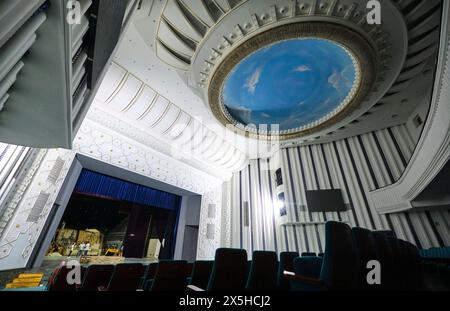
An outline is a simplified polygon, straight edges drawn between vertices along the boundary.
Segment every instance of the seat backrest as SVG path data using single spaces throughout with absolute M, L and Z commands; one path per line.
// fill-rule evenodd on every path
M 139 263 L 122 263 L 116 265 L 112 276 L 108 286 L 108 291 L 134 291 L 138 289 L 140 285 L 142 276 L 144 275 L 145 268 L 146 267 Z
M 210 260 L 212 261 L 195 261 L 193 267 L 191 276 L 191 280 L 190 284 L 196 286 L 200 288 L 205 289 L 207 288 L 208 283 L 212 270 L 214 262 L 214 261 Z
M 394 278 L 394 271 L 395 257 L 393 256 L 393 252 L 385 234 L 378 232 L 373 232 L 373 240 L 375 245 L 375 249 L 377 254 L 377 259 L 380 263 L 381 269 L 381 284 L 380 289 L 385 290 L 391 290 L 395 289 Z
M 316 253 L 312 252 L 302 252 L 301 255 L 301 257 L 316 257 L 317 255 Z
M 305 276 L 310 278 L 314 278 L 318 279 L 320 276 L 322 261 L 323 261 L 321 257 L 313 256 L 305 256 L 301 257 L 298 257 L 294 259 L 294 271 L 293 271 L 296 275 L 300 275 Z
M 339 222 L 330 221 L 325 224 L 325 251 L 320 276 L 320 278 L 326 287 L 331 290 L 345 290 L 354 289 L 355 287 L 354 281 L 357 270 L 355 266 L 356 260 L 355 250 L 350 228 L 347 224 Z
M 157 266 L 158 264 L 157 262 L 153 262 L 149 264 L 148 264 L 145 269 L 144 276 L 142 277 L 140 287 L 143 288 L 146 282 L 149 280 L 153 279 L 155 275 Z
M 294 271 L 293 263 L 295 258 L 299 257 L 299 253 L 297 252 L 281 252 L 280 254 L 279 269 L 278 267 L 277 287 L 281 290 L 288 290 L 289 288 L 289 281 L 285 279 L 284 275 L 284 271 Z
M 253 253 L 251 266 L 246 286 L 246 289 L 251 290 L 269 290 L 267 291 L 275 290 L 277 285 L 278 262 L 277 253 L 270 251 L 254 251 Z
M 418 250 L 416 246 L 404 240 L 398 239 L 397 243 L 399 250 L 399 255 L 398 255 L 395 267 L 399 272 L 399 277 L 398 281 L 400 286 L 400 289 L 405 290 L 416 290 L 420 289 L 419 282 L 420 284 L 420 275 L 419 254 Z
M 378 260 L 378 258 L 372 233 L 370 230 L 362 228 L 356 227 L 351 229 L 352 236 L 355 247 L 356 253 L 356 260 L 357 272 L 355 276 L 356 286 L 358 290 L 377 290 L 380 285 L 372 284 L 367 283 L 367 275 L 369 271 L 367 268 L 367 264 L 371 261 Z
M 403 278 L 407 272 L 402 263 L 404 258 L 404 253 L 403 255 L 401 249 L 398 238 L 387 236 L 386 238 L 390 251 L 390 257 L 395 259 L 392 262 L 392 272 L 390 276 L 392 283 L 392 290 L 404 290 L 404 285 Z
M 114 269 L 114 265 L 90 265 L 87 269 L 84 276 L 81 287 L 80 286 L 79 290 L 84 291 L 97 291 L 99 287 L 103 287 L 107 288 L 113 273 Z
M 307 256 L 299 257 L 294 259 L 294 271 L 296 275 L 300 275 L 311 278 L 318 279 L 320 276 L 322 261 L 323 261 L 321 257 Z M 316 291 L 320 290 L 320 287 L 308 284 L 304 282 L 294 281 L 296 280 L 290 280 L 290 290 L 295 291 Z
M 420 254 L 419 250 L 416 245 L 413 244 L 409 242 L 407 242 L 408 252 L 411 261 L 410 272 L 410 283 L 412 287 L 411 289 L 414 290 L 422 290 L 423 288 L 422 270 L 421 265 L 420 258 Z
M 187 261 L 183 260 L 163 260 L 158 263 L 154 279 L 151 286 L 150 291 L 181 291 L 186 290 L 187 281 L 186 280 L 188 276 L 188 265 Z
M 215 259 L 210 279 L 209 280 L 207 288 L 208 291 L 223 291 L 236 290 L 236 291 L 245 289 L 247 270 L 247 253 L 245 249 L 217 248 L 215 255 Z
M 67 280 L 67 276 L 71 269 L 70 269 L 64 265 L 59 267 L 55 269 L 51 284 L 49 284 L 48 289 L 51 291 L 75 291 L 77 285 L 75 284 L 70 284 Z
M 194 264 L 194 262 L 187 262 L 186 267 L 186 272 L 188 276 L 188 277 L 192 275 Z

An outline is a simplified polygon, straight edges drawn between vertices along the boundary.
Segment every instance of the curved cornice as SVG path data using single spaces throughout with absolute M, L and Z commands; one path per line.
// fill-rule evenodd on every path
M 450 158 L 450 64 L 450 47 L 449 42 L 450 28 L 449 19 L 450 1 L 445 0 L 444 5 L 440 44 L 435 83 L 429 115 L 414 153 L 405 171 L 399 180 L 395 183 L 387 187 L 371 192 L 370 197 L 378 211 L 381 213 L 389 213 L 405 211 L 412 208 L 411 201 L 421 193 L 425 188 L 435 177 Z

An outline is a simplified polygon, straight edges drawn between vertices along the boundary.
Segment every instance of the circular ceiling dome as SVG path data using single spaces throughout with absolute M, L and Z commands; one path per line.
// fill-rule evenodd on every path
M 226 116 L 235 124 L 246 129 L 251 127 L 255 130 L 262 131 L 268 131 L 273 134 L 287 134 L 312 128 L 330 119 L 346 107 L 354 97 L 360 85 L 360 65 L 353 53 L 339 43 L 326 39 L 308 37 L 279 41 L 261 48 L 247 56 L 236 65 L 226 77 L 222 86 L 220 98 L 221 107 Z
M 237 132 L 263 139 L 290 139 L 314 133 L 341 121 L 357 108 L 372 90 L 377 76 L 377 57 L 371 44 L 358 33 L 347 27 L 331 23 L 319 22 L 303 22 L 283 25 L 269 30 L 252 37 L 233 49 L 218 66 L 210 80 L 208 95 L 210 107 L 217 119 L 225 125 L 232 124 Z

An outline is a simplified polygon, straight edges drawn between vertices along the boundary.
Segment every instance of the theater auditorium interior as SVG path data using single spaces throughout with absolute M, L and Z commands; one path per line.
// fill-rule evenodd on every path
M 0 0 L 0 292 L 35 291 L 45 292 L 176 291 L 183 293 L 229 291 L 249 292 L 400 291 L 450 291 L 450 0 Z

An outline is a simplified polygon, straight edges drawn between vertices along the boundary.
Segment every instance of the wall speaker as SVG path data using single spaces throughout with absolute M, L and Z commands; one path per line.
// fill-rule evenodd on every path
M 207 228 L 206 233 L 207 239 L 212 240 L 214 239 L 215 225 L 213 224 L 207 224 Z
M 215 204 L 209 204 L 208 207 L 208 218 L 215 218 L 215 214 L 216 206 Z

